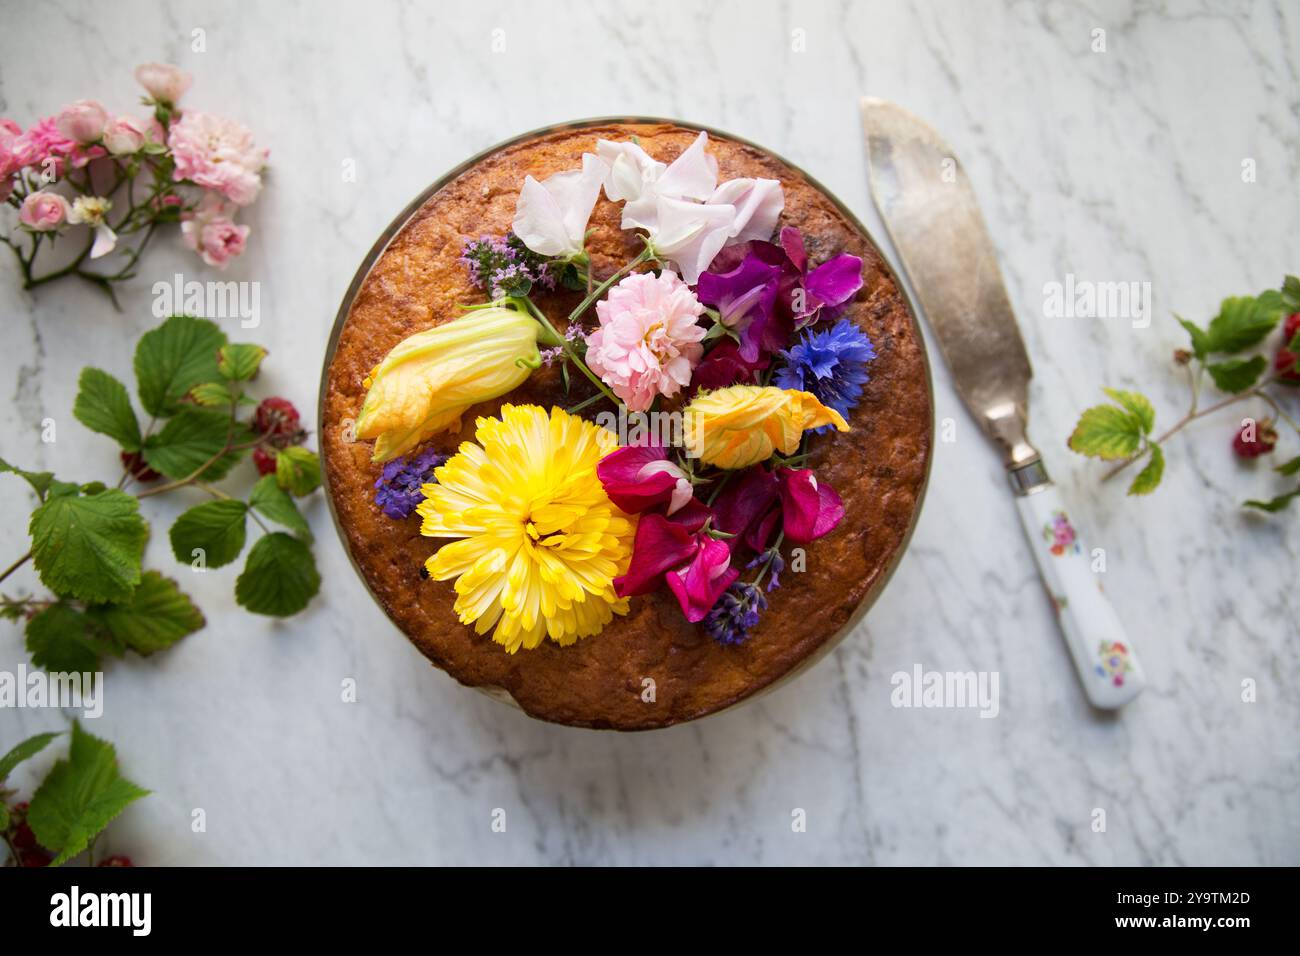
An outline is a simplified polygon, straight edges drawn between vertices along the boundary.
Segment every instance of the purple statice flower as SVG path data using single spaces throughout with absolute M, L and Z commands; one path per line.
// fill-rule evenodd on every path
M 466 241 L 459 261 L 466 267 L 471 283 L 487 292 L 493 299 L 527 295 L 535 285 L 548 290 L 555 287 L 556 276 L 551 260 L 539 255 L 526 247 L 512 231 L 504 236 L 483 235 L 479 239 Z
M 870 340 L 851 320 L 842 319 L 829 329 L 804 332 L 794 346 L 780 353 L 787 363 L 774 374 L 774 383 L 781 388 L 811 392 L 824 404 L 846 417 L 860 399 L 862 387 L 869 379 L 865 366 L 877 356 Z M 822 426 L 817 432 L 828 431 L 833 426 Z
M 761 614 L 768 606 L 767 599 L 760 588 L 751 583 L 733 583 L 722 595 L 704 619 L 703 624 L 707 634 L 722 645 L 738 645 L 749 639 L 751 630 L 758 625 Z
M 380 478 L 375 481 L 375 502 L 388 517 L 398 520 L 408 518 L 423 498 L 422 485 L 436 480 L 432 472 L 447 460 L 447 456 L 431 448 L 412 456 L 397 458 L 385 463 Z

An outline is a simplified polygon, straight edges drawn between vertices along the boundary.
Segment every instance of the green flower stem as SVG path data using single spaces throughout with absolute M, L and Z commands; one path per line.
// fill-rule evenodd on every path
M 598 389 L 603 395 L 616 405 L 621 404 L 619 400 L 577 354 L 572 343 L 560 334 L 540 309 L 528 297 L 524 297 L 519 300 L 542 326 L 545 331 L 556 338 L 565 355 Z
M 578 320 L 588 308 L 604 294 L 615 283 L 638 265 L 655 258 L 653 249 L 647 244 L 644 250 L 592 290 L 582 301 L 569 316 L 567 320 L 570 324 Z
M 756 577 L 751 583 L 755 588 L 759 587 L 770 568 L 773 562 L 775 555 L 779 553 L 780 548 L 784 540 L 784 529 L 779 534 L 775 542 L 770 549 L 771 553 L 768 558 L 761 567 Z
M 32 553 L 29 549 L 27 553 L 18 559 L 0 574 L 0 582 L 2 582 L 21 567 L 32 558 Z

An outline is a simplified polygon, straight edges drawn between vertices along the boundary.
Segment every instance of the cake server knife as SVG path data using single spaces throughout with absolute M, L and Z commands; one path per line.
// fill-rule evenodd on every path
M 1146 686 L 1145 676 L 1119 618 L 1103 592 L 1089 553 L 1075 530 L 1057 487 L 1050 481 L 1040 455 L 1026 436 L 1028 384 L 1033 372 L 1000 273 L 995 251 L 968 179 L 953 151 L 928 125 L 895 104 L 867 96 L 861 104 L 872 195 L 916 295 L 942 350 L 962 400 L 1003 454 L 1019 514 L 1088 700 L 1098 708 L 1116 709 L 1134 698 Z

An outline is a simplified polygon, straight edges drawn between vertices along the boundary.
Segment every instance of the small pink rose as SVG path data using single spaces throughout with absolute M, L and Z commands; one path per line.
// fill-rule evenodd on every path
M 147 136 L 144 124 L 139 120 L 130 116 L 119 116 L 108 123 L 103 134 L 104 144 L 112 155 L 126 155 L 133 154 L 141 149 L 145 142 Z
M 56 124 L 60 133 L 69 139 L 82 144 L 94 142 L 101 137 L 108 122 L 108 113 L 102 105 L 92 100 L 79 100 L 62 108 L 56 117 Z
M 192 84 L 192 76 L 174 65 L 155 63 L 146 63 L 137 67 L 134 76 L 154 100 L 169 106 L 176 104 Z
M 206 264 L 224 270 L 230 261 L 243 253 L 250 227 L 235 224 L 232 217 L 233 207 L 226 203 L 215 193 L 207 193 L 194 211 L 182 215 L 181 231 L 183 243 L 189 248 L 197 252 Z
M 21 223 L 34 231 L 47 232 L 55 229 L 66 221 L 70 213 L 70 206 L 64 197 L 52 192 L 38 191 L 27 195 L 20 209 L 19 218 Z

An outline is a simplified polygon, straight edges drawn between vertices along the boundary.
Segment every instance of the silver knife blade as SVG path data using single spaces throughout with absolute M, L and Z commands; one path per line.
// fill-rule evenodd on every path
M 1040 459 L 1025 435 L 1028 384 L 1033 371 L 1003 283 L 994 248 L 969 181 L 953 150 L 929 125 L 891 102 L 864 96 L 861 107 L 872 195 L 920 304 L 933 329 L 962 399 L 989 435 L 1002 447 L 1007 467 L 1018 469 Z

